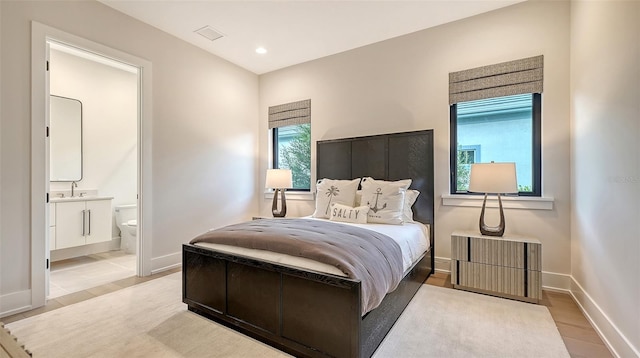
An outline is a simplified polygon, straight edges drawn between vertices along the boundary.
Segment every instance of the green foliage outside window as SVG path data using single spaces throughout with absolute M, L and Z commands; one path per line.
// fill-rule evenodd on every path
M 310 124 L 303 124 L 296 127 L 296 135 L 287 145 L 280 148 L 280 152 L 281 168 L 286 168 L 291 169 L 292 173 L 293 189 L 310 189 L 311 169 L 311 128 Z
M 458 191 L 467 191 L 469 186 L 470 174 L 470 164 L 474 162 L 470 157 L 472 154 L 472 152 L 458 149 L 457 154 L 457 162 L 456 160 L 457 168 L 456 167 L 457 172 L 456 177 L 457 181 L 456 186 Z
M 518 188 L 519 192 L 532 192 L 532 189 L 530 185 L 519 185 L 518 183 Z

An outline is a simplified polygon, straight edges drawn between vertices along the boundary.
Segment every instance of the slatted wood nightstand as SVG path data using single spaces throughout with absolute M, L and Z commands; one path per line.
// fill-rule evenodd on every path
M 502 237 L 486 236 L 474 232 L 455 231 L 451 236 L 451 281 L 454 288 L 488 294 L 535 303 L 541 299 L 541 242 L 533 238 L 506 235 Z
M 293 216 L 280 217 L 264 216 L 252 216 L 252 220 L 270 219 L 287 219 L 296 218 Z

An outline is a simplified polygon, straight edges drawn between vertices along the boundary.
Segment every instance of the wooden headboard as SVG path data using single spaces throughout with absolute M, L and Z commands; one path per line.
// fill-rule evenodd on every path
M 369 176 L 375 179 L 390 180 L 412 179 L 411 189 L 419 190 L 420 194 L 413 208 L 414 220 L 430 225 L 430 239 L 433 251 L 434 233 L 434 155 L 433 130 L 418 131 L 319 141 L 317 143 L 317 178 L 346 179 L 360 178 Z

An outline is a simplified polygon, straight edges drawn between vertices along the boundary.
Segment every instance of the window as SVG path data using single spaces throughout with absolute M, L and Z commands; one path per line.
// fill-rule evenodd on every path
M 309 191 L 311 180 L 311 161 L 310 157 L 311 145 L 310 137 L 311 131 L 311 127 L 309 123 L 272 128 L 273 134 L 273 168 L 286 169 L 291 169 L 292 173 L 293 190 Z
M 308 99 L 269 107 L 269 128 L 272 132 L 272 138 L 273 142 L 272 153 L 273 160 L 272 164 L 272 168 L 277 169 L 290 169 L 292 173 L 293 190 L 304 191 L 310 191 L 311 183 L 311 100 Z
M 541 196 L 541 190 L 541 94 L 529 93 L 455 103 L 451 105 L 451 194 L 467 193 L 469 182 L 470 164 L 480 162 L 515 162 L 516 166 L 519 195 Z M 482 158 L 479 157 L 482 149 Z
M 452 194 L 467 193 L 471 163 L 485 162 L 515 162 L 520 195 L 541 196 L 541 94 L 543 90 L 544 64 L 544 55 L 531 57 L 449 73 L 449 97 L 451 129 L 450 186 Z M 478 157 L 482 149 L 482 158 Z
M 480 147 L 478 144 L 473 146 L 461 146 L 458 152 L 460 164 L 465 165 L 469 165 L 475 163 L 479 163 L 480 161 L 479 155 Z

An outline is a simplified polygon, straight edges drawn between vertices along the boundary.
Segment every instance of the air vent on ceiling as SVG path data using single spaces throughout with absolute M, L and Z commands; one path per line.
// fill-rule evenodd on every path
M 209 26 L 204 27 L 194 31 L 195 32 L 208 39 L 212 41 L 216 40 L 224 36 L 224 35 L 219 32 L 216 30 Z

